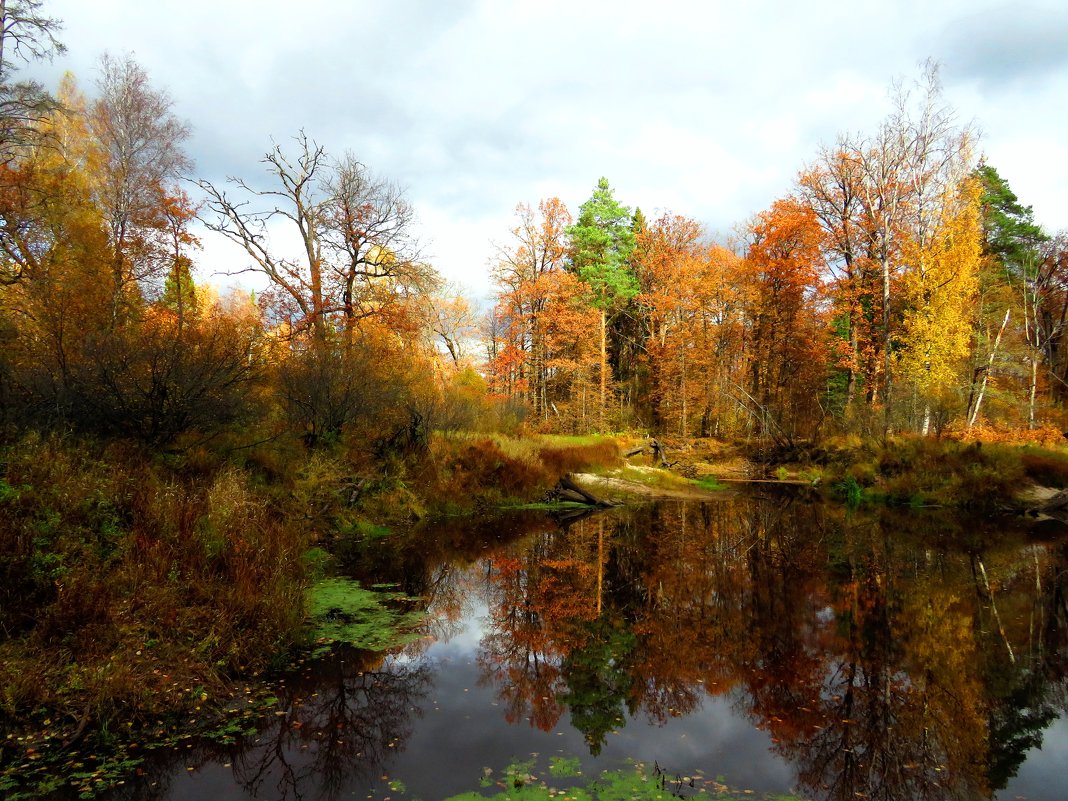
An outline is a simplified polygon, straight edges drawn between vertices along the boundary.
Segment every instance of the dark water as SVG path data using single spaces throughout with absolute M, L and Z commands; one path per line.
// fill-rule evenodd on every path
M 286 678 L 278 709 L 255 735 L 232 747 L 194 745 L 159 756 L 118 797 L 142 799 L 232 799 L 437 798 L 477 788 L 484 768 L 501 769 L 514 759 L 532 759 L 543 774 L 553 756 L 580 757 L 586 777 L 636 759 L 685 775 L 723 779 L 733 787 L 822 799 L 1060 799 L 1068 795 L 1068 539 L 1009 529 L 1006 523 L 881 511 L 875 516 L 781 497 L 740 496 L 709 504 L 667 503 L 611 512 L 568 523 L 529 513 L 475 526 L 447 525 L 347 555 L 350 572 L 358 578 L 398 582 L 407 593 L 424 597 L 430 613 L 424 640 L 397 653 L 377 656 L 344 651 Z

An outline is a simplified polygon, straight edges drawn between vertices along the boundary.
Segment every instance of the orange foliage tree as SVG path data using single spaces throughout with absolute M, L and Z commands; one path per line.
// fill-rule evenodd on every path
M 635 267 L 641 289 L 639 299 L 648 332 L 644 354 L 649 368 L 644 400 L 652 429 L 707 436 L 731 429 L 734 407 L 728 390 L 738 366 L 741 341 L 740 294 L 735 280 L 740 260 L 728 250 L 707 244 L 699 225 L 691 219 L 667 214 L 638 232 Z
M 540 201 L 536 214 L 526 203 L 517 207 L 518 225 L 513 231 L 514 244 L 499 249 L 493 273 L 499 287 L 494 316 L 494 340 L 489 370 L 495 390 L 526 403 L 533 415 L 544 424 L 552 418 L 558 427 L 585 426 L 590 418 L 582 398 L 587 398 L 593 348 L 587 341 L 587 333 L 597 321 L 596 312 L 583 301 L 584 288 L 578 278 L 564 270 L 567 253 L 566 231 L 572 218 L 558 197 Z
M 795 199 L 777 200 L 769 211 L 760 214 L 750 230 L 752 240 L 746 256 L 746 323 L 747 379 L 744 396 L 758 432 L 775 438 L 814 433 L 824 418 L 822 401 L 828 362 L 821 276 L 823 233 L 813 211 Z

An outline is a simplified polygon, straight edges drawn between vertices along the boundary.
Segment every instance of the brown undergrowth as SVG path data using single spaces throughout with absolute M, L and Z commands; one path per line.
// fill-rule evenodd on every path
M 421 493 L 432 505 L 433 510 L 445 514 L 462 512 L 473 508 L 536 500 L 550 490 L 563 474 L 620 463 L 619 450 L 615 440 L 605 437 L 565 437 L 539 436 L 526 438 L 453 433 L 434 437 L 430 452 L 417 473 Z
M 132 720 L 191 707 L 219 691 L 226 676 L 259 670 L 294 638 L 302 622 L 302 559 L 308 535 L 280 514 L 276 504 L 252 486 L 249 473 L 227 465 L 208 475 L 182 476 L 127 445 L 76 445 L 58 438 L 30 436 L 6 450 L 0 505 L 0 708 L 9 719 L 26 719 L 35 713 L 60 718 L 55 724 L 104 723 L 119 716 Z
M 273 440 L 253 448 L 233 449 L 229 443 L 189 447 L 165 456 L 134 445 L 29 434 L 0 447 L 0 720 L 8 731 L 52 725 L 73 733 L 83 727 L 140 722 L 209 705 L 233 678 L 266 670 L 305 638 L 305 589 L 332 557 L 341 565 L 348 550 L 370 547 L 421 517 L 539 498 L 565 473 L 619 460 L 612 439 L 434 434 L 426 450 L 371 459 L 357 441 L 340 440 L 333 447 L 308 450 L 295 438 Z

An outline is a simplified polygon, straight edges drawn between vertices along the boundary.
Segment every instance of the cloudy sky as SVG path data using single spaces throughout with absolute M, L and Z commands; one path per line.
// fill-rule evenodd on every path
M 720 237 L 788 191 L 798 171 L 840 133 L 871 131 L 888 112 L 888 89 L 895 78 L 913 79 L 928 56 L 941 62 L 945 93 L 962 123 L 972 123 L 981 131 L 980 149 L 1049 230 L 1068 228 L 1068 2 L 997 2 L 945 0 L 722 2 L 539 0 L 303 0 L 45 0 L 45 11 L 64 20 L 68 54 L 33 71 L 52 87 L 66 69 L 91 91 L 101 53 L 132 53 L 194 129 L 189 145 L 198 177 L 221 183 L 227 175 L 265 181 L 260 159 L 274 140 L 284 145 L 300 128 L 336 155 L 350 151 L 377 173 L 404 184 L 417 210 L 424 248 L 439 271 L 479 296 L 491 291 L 486 269 L 495 242 L 507 242 L 515 204 L 557 195 L 575 210 L 605 175 L 621 201 L 653 215 L 662 211 L 686 214 Z M 207 237 L 202 262 L 210 272 L 246 262 L 240 253 Z

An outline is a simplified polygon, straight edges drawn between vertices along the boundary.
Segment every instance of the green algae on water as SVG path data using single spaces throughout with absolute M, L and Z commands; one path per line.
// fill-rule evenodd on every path
M 357 581 L 345 578 L 328 578 L 317 582 L 307 590 L 307 600 L 312 636 L 316 639 L 345 643 L 361 649 L 379 651 L 402 646 L 419 638 L 418 628 L 426 615 L 420 611 L 403 611 L 394 606 L 400 602 L 413 600 L 402 594 L 365 588 Z

